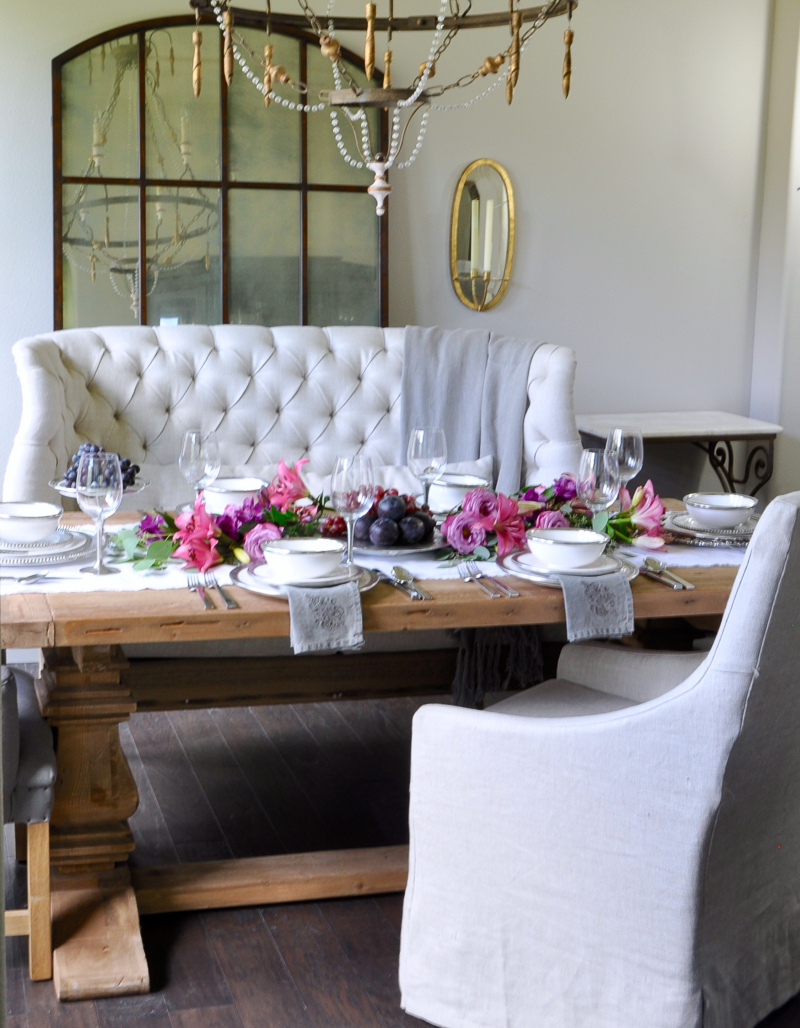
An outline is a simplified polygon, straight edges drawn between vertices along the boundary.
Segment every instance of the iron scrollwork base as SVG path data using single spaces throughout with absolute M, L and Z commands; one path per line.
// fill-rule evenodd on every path
M 752 446 L 748 451 L 742 476 L 736 477 L 734 469 L 734 456 L 732 440 L 694 440 L 694 444 L 705 452 L 725 491 L 736 492 L 738 486 L 746 486 L 753 476 L 756 481 L 755 487 L 751 490 L 750 495 L 755 496 L 772 477 L 774 461 L 774 440 L 770 439 Z

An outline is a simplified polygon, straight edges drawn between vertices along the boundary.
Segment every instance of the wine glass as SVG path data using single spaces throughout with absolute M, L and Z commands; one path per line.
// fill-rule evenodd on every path
M 96 534 L 96 563 L 92 566 L 79 569 L 84 573 L 96 575 L 118 574 L 120 569 L 109 567 L 103 563 L 103 521 L 119 508 L 123 494 L 123 474 L 120 467 L 119 458 L 116 453 L 83 454 L 79 462 L 75 485 L 77 502 L 83 512 L 90 515 L 94 522 Z
M 373 471 L 370 458 L 358 455 L 350 457 L 337 457 L 331 479 L 331 498 L 335 509 L 344 518 L 347 528 L 347 565 L 353 565 L 352 555 L 355 521 L 368 512 L 372 505 L 374 497 Z
M 578 496 L 595 515 L 611 507 L 618 497 L 620 486 L 619 470 L 617 464 L 608 458 L 604 449 L 586 449 L 582 452 L 577 480 L 577 488 Z
M 424 492 L 424 504 L 428 504 L 430 485 L 436 479 L 447 460 L 447 444 L 444 430 L 440 428 L 414 428 L 410 433 L 407 452 L 407 460 L 409 468 L 423 482 Z
M 627 486 L 628 482 L 638 474 L 643 465 L 643 439 L 641 433 L 637 430 L 621 427 L 616 427 L 609 433 L 605 447 L 605 452 L 612 465 L 616 463 L 619 470 L 619 477 L 621 486 Z
M 203 489 L 216 479 L 220 470 L 220 454 L 218 444 L 213 432 L 204 439 L 201 431 L 192 430 L 185 432 L 179 459 L 179 466 L 182 474 L 193 488 L 197 499 Z

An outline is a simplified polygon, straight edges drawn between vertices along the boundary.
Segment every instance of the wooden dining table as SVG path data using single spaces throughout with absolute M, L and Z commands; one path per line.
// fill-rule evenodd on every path
M 126 862 L 135 845 L 128 821 L 138 807 L 138 791 L 120 743 L 119 725 L 135 712 L 442 693 L 453 674 L 454 650 L 386 654 L 376 653 L 297 657 L 127 660 L 125 644 L 226 641 L 289 637 L 288 604 L 231 586 L 238 608 L 208 610 L 186 589 L 125 592 L 21 592 L 1 598 L 0 639 L 3 648 L 37 648 L 41 654 L 37 691 L 42 712 L 56 732 L 57 776 L 51 831 L 55 988 L 60 999 L 78 999 L 148 992 L 149 975 L 139 927 L 140 914 L 363 895 L 403 890 L 407 875 L 407 846 L 395 846 L 132 868 Z M 562 591 L 515 579 L 519 598 L 490 599 L 474 585 L 457 580 L 425 581 L 431 601 L 413 601 L 382 582 L 362 597 L 364 633 L 412 631 L 564 622 Z M 678 592 L 641 577 L 632 583 L 636 619 L 719 615 L 725 607 L 737 568 L 723 566 L 680 569 L 696 589 Z M 67 515 L 67 522 L 78 523 L 82 515 Z

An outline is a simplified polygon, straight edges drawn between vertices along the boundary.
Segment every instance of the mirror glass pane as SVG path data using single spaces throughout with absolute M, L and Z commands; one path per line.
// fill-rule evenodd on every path
M 77 176 L 138 177 L 138 45 L 136 36 L 126 36 L 111 43 L 93 49 L 66 63 L 62 69 L 62 170 L 64 175 Z
M 222 319 L 221 291 L 219 189 L 175 188 L 163 186 L 147 190 L 147 323 L 151 325 L 168 324 L 218 324 Z
M 71 185 L 63 186 L 62 259 L 63 283 L 63 328 L 116 324 L 138 324 L 137 287 L 138 260 L 138 190 L 133 186 Z
M 330 109 L 308 114 L 308 180 L 314 183 L 368 185 L 373 179 L 372 173 L 366 168 L 358 169 L 346 164 L 337 147 L 333 132 Z M 307 65 L 308 87 L 312 90 L 310 104 L 316 101 L 315 90 L 335 88 L 331 67 L 331 61 L 323 55 L 317 47 L 310 45 L 307 49 Z M 338 123 L 343 143 L 352 157 L 358 159 L 353 132 L 345 111 L 337 111 Z M 376 147 L 378 138 L 379 109 L 369 109 L 367 113 L 371 137 Z M 366 86 L 367 80 L 365 74 L 348 63 L 349 70 L 360 86 Z
M 337 193 L 311 192 L 308 196 L 308 246 L 309 250 L 308 279 L 309 296 L 308 320 L 311 325 L 379 325 L 378 283 L 379 218 L 375 214 L 375 202 L 366 193 Z
M 470 173 L 463 185 L 454 215 L 457 219 L 455 235 L 455 268 L 462 291 L 468 300 L 476 304 L 483 302 L 487 286 L 485 273 L 489 272 L 489 301 L 497 293 L 506 273 L 510 231 L 509 198 L 504 180 L 496 168 L 489 164 L 479 164 Z
M 296 182 L 300 180 L 301 115 L 296 111 L 288 111 L 273 100 L 267 109 L 263 96 L 237 67 L 228 94 L 229 130 L 229 170 L 231 179 L 239 181 L 268 182 Z M 271 37 L 273 48 L 273 62 L 283 66 L 294 81 L 300 78 L 300 41 L 273 33 Z M 267 37 L 265 32 L 242 28 L 241 33 L 256 55 L 262 56 Z M 296 95 L 285 87 L 276 86 L 281 95 L 297 99 Z M 263 71 L 262 66 L 249 62 L 256 74 Z
M 145 129 L 146 171 L 148 177 L 174 179 L 217 179 L 220 175 L 220 34 L 214 26 L 202 26 L 202 84 L 200 96 L 194 97 L 192 82 L 193 44 L 193 26 L 180 26 L 148 33 L 145 96 Z
M 292 190 L 232 189 L 229 193 L 229 229 L 230 251 L 229 278 L 229 322 L 234 323 L 259 324 L 267 326 L 299 324 L 301 319 L 300 298 L 300 193 Z

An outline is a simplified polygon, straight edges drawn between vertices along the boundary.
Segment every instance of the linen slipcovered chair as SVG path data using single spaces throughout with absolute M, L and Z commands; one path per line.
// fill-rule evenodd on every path
M 800 491 L 773 500 L 760 520 L 733 588 L 718 636 L 709 654 L 657 654 L 589 643 L 564 648 L 556 679 L 502 701 L 486 712 L 433 705 L 421 707 L 413 722 L 409 874 L 402 927 L 400 977 L 404 1009 L 444 1028 L 751 1028 L 800 989 Z
M 27 909 L 5 912 L 5 935 L 27 935 L 29 939 L 29 968 L 31 980 L 42 980 L 52 978 L 49 834 L 49 820 L 53 804 L 56 763 L 51 730 L 39 711 L 32 677 L 20 669 L 3 666 L 2 671 L 2 753 L 4 822 L 25 825 L 27 841 Z

